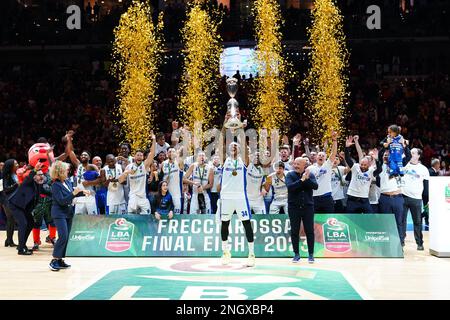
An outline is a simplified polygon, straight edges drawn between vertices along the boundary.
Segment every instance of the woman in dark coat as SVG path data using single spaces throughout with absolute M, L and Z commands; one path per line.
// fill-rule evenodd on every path
M 65 257 L 66 250 L 74 213 L 72 203 L 74 198 L 84 194 L 89 196 L 89 190 L 82 190 L 78 188 L 73 188 L 72 184 L 68 179 L 69 165 L 61 161 L 57 161 L 50 167 L 50 175 L 52 180 L 54 181 L 52 185 L 52 200 L 51 215 L 58 231 L 58 238 L 55 244 L 53 252 L 53 258 L 49 265 L 50 270 L 57 271 L 64 269 L 71 267 L 62 259 Z

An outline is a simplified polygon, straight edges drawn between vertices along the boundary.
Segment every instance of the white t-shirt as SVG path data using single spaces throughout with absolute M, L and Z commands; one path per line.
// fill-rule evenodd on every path
M 169 162 L 169 160 L 162 161 L 163 180 L 168 182 L 168 190 L 172 197 L 181 197 L 182 191 L 182 180 L 183 172 L 179 168 L 177 161 Z
M 326 160 L 321 167 L 317 163 L 308 167 L 311 173 L 313 173 L 316 178 L 318 185 L 318 189 L 313 191 L 313 196 L 321 196 L 332 192 L 331 180 L 332 174 L 332 164 L 330 159 Z
M 351 171 L 352 175 L 349 187 L 348 188 L 347 194 L 350 196 L 362 198 L 369 198 L 369 191 L 372 180 L 374 177 L 373 173 L 376 169 L 374 167 L 370 167 L 366 172 L 362 172 L 359 164 L 355 163 L 352 167 Z
M 107 193 L 107 205 L 110 206 L 125 204 L 124 189 L 122 184 L 118 182 L 113 183 L 109 183 Z M 109 166 L 106 166 L 102 169 L 105 173 L 105 179 L 112 179 L 110 178 L 117 179 L 123 173 L 121 165 L 117 164 L 116 163 L 115 168 L 109 168 Z
M 220 197 L 227 200 L 238 199 L 246 199 L 246 168 L 244 163 L 240 157 L 235 160 L 229 157 L 225 161 L 223 167 L 223 171 L 222 176 Z M 235 171 L 237 175 L 232 175 L 233 171 Z
M 336 168 L 332 169 L 331 174 L 331 184 L 332 194 L 333 200 L 340 200 L 345 198 L 344 190 L 345 182 L 345 167 L 343 166 L 339 166 Z
M 397 183 L 397 179 L 394 178 L 390 179 L 389 176 L 389 168 L 387 164 L 383 164 L 382 168 L 382 172 L 380 174 L 380 193 L 388 193 L 398 191 L 400 190 Z
M 129 197 L 136 196 L 142 198 L 146 198 L 146 189 L 147 175 L 148 171 L 145 169 L 144 162 L 141 162 L 140 166 L 134 163 L 127 166 L 126 170 L 135 170 L 135 174 L 128 174 L 128 182 L 130 189 L 129 193 Z
M 403 195 L 416 199 L 422 199 L 423 187 L 423 180 L 429 180 L 429 172 L 427 168 L 423 165 L 419 163 L 417 164 L 412 164 L 409 162 L 404 168 L 405 174 L 402 180 L 402 186 L 401 188 Z
M 247 194 L 249 199 L 254 200 L 258 199 L 261 197 L 260 193 L 263 180 L 265 175 L 262 167 L 260 166 L 256 166 L 252 163 L 250 163 L 247 169 Z

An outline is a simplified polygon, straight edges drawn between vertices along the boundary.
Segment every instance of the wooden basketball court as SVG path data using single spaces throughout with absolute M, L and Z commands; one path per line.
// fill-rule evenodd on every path
M 419 299 L 450 299 L 450 259 L 438 258 L 430 255 L 428 251 L 428 232 L 424 233 L 425 251 L 417 252 L 412 233 L 408 232 L 404 259 L 383 259 L 379 258 L 365 259 L 316 259 L 315 265 L 310 265 L 304 260 L 299 264 L 292 264 L 289 258 L 257 258 L 257 266 L 270 273 L 271 278 L 257 278 L 261 279 L 276 279 L 278 269 L 280 276 L 292 275 L 292 269 L 297 277 L 309 278 L 314 286 L 313 274 L 325 270 L 337 271 L 341 273 L 362 299 Z M 47 268 L 51 258 L 52 246 L 44 243 L 40 250 L 31 256 L 19 256 L 14 248 L 5 248 L 3 244 L 5 239 L 5 232 L 1 231 L 0 236 L 0 299 L 72 299 L 89 287 L 90 295 L 79 295 L 78 299 L 103 299 L 101 295 L 95 295 L 96 286 L 90 286 L 113 270 L 126 270 L 140 272 L 141 268 L 156 267 L 164 269 L 171 268 L 180 275 L 180 271 L 172 268 L 173 265 L 179 266 L 201 264 L 203 268 L 211 268 L 216 276 L 210 276 L 211 286 L 216 282 L 218 271 L 222 282 L 231 270 L 222 268 L 219 259 L 209 258 L 69 258 L 65 260 L 72 265 L 71 269 L 52 272 Z M 130 299 L 138 291 L 139 287 L 130 285 L 122 288 L 113 294 L 111 299 Z M 245 260 L 235 258 L 232 269 L 238 269 L 244 275 L 252 270 L 243 266 Z M 325 284 L 333 298 L 344 299 L 348 296 L 341 296 L 337 287 L 333 287 L 333 281 Z M 197 281 L 208 280 L 208 273 L 200 272 L 189 267 L 191 271 L 197 271 Z M 305 297 L 315 299 L 318 295 L 309 295 Z M 159 278 L 155 276 L 141 276 L 145 278 Z M 160 277 L 173 280 L 172 276 Z M 45 239 L 45 231 L 41 237 Z M 201 274 L 202 279 L 198 280 Z

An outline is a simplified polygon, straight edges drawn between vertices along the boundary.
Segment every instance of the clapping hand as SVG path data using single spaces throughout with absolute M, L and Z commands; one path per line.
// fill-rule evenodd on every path
M 302 176 L 302 180 L 304 181 L 310 177 L 310 169 L 308 168 L 306 168 Z

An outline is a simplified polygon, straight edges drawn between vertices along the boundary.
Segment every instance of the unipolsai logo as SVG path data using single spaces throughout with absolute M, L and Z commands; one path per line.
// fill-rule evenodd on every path
M 108 235 L 106 243 L 106 250 L 113 252 L 123 252 L 131 248 L 132 241 L 133 237 L 134 228 L 134 224 L 128 221 L 124 218 L 116 219 L 114 223 L 110 224 L 108 232 Z
M 349 228 L 347 224 L 339 221 L 335 218 L 328 218 L 326 222 L 322 226 L 323 230 L 324 240 L 325 249 L 332 252 L 339 253 L 344 253 L 349 251 L 352 249 Z
M 93 231 L 75 231 L 75 233 L 70 239 L 70 241 L 91 241 L 95 240 L 95 236 Z

